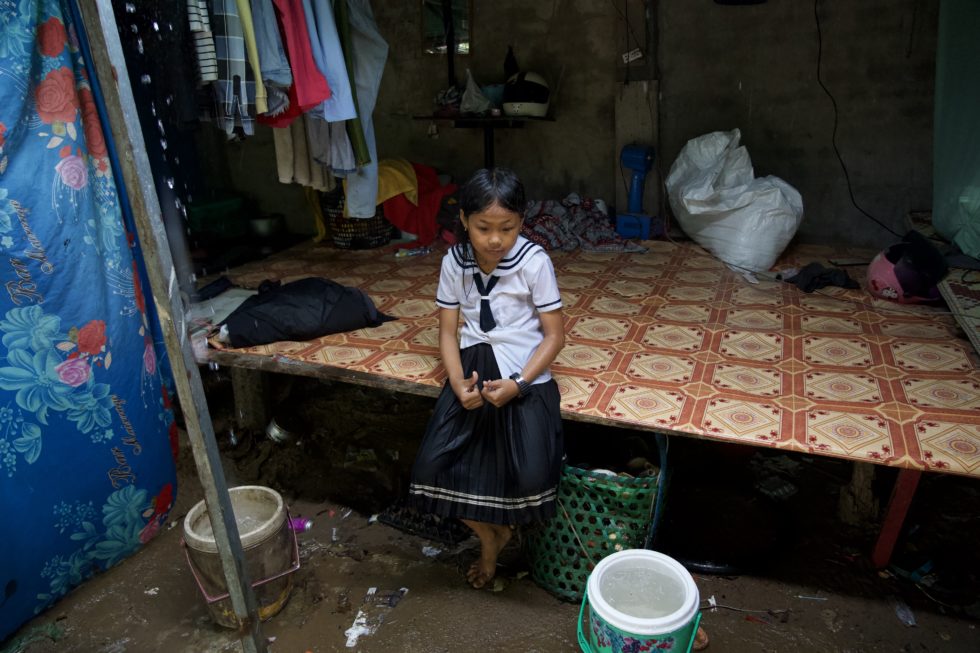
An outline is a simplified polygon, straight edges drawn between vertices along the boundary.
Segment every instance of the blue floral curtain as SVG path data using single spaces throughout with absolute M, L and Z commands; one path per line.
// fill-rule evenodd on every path
M 177 433 L 170 407 L 170 375 L 153 306 L 144 293 L 145 272 L 133 229 L 125 219 L 110 157 L 113 148 L 99 119 L 98 89 L 85 67 L 78 25 L 68 10 L 67 0 L 0 0 L 0 303 L 0 641 L 88 577 L 115 564 L 149 541 L 164 523 L 175 498 Z

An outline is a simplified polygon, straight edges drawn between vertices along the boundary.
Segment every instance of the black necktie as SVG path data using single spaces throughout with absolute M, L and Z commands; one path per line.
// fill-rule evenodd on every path
M 492 314 L 489 301 L 489 294 L 499 279 L 498 277 L 491 275 L 486 286 L 484 286 L 480 273 L 476 272 L 474 276 L 475 283 L 481 296 L 480 309 L 480 327 L 482 331 L 487 332 L 492 330 L 496 327 L 496 323 Z

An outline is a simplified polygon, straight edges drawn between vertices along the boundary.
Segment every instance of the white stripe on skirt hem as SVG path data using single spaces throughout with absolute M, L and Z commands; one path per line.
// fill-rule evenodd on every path
M 543 493 L 529 497 L 509 498 L 502 498 L 469 494 L 430 486 L 412 484 L 409 490 L 411 494 L 422 495 L 434 499 L 448 500 L 471 505 L 509 509 L 516 509 L 540 506 L 555 499 L 557 489 L 553 488 Z

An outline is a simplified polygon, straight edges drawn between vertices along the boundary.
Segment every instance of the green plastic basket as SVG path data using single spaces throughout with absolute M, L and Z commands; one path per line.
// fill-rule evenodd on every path
M 558 491 L 558 515 L 530 533 L 527 542 L 532 578 L 540 586 L 561 599 L 581 601 L 591 571 L 601 559 L 618 551 L 649 546 L 657 516 L 658 494 L 664 474 L 662 466 L 660 475 L 645 477 L 613 476 L 565 465 Z

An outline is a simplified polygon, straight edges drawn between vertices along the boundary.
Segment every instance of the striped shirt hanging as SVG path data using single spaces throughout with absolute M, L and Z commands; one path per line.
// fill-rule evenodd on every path
M 215 49 L 214 37 L 212 33 L 209 13 L 206 0 L 187 0 L 187 8 L 190 30 L 193 36 L 197 59 L 198 85 L 201 86 L 218 80 L 218 67 Z

